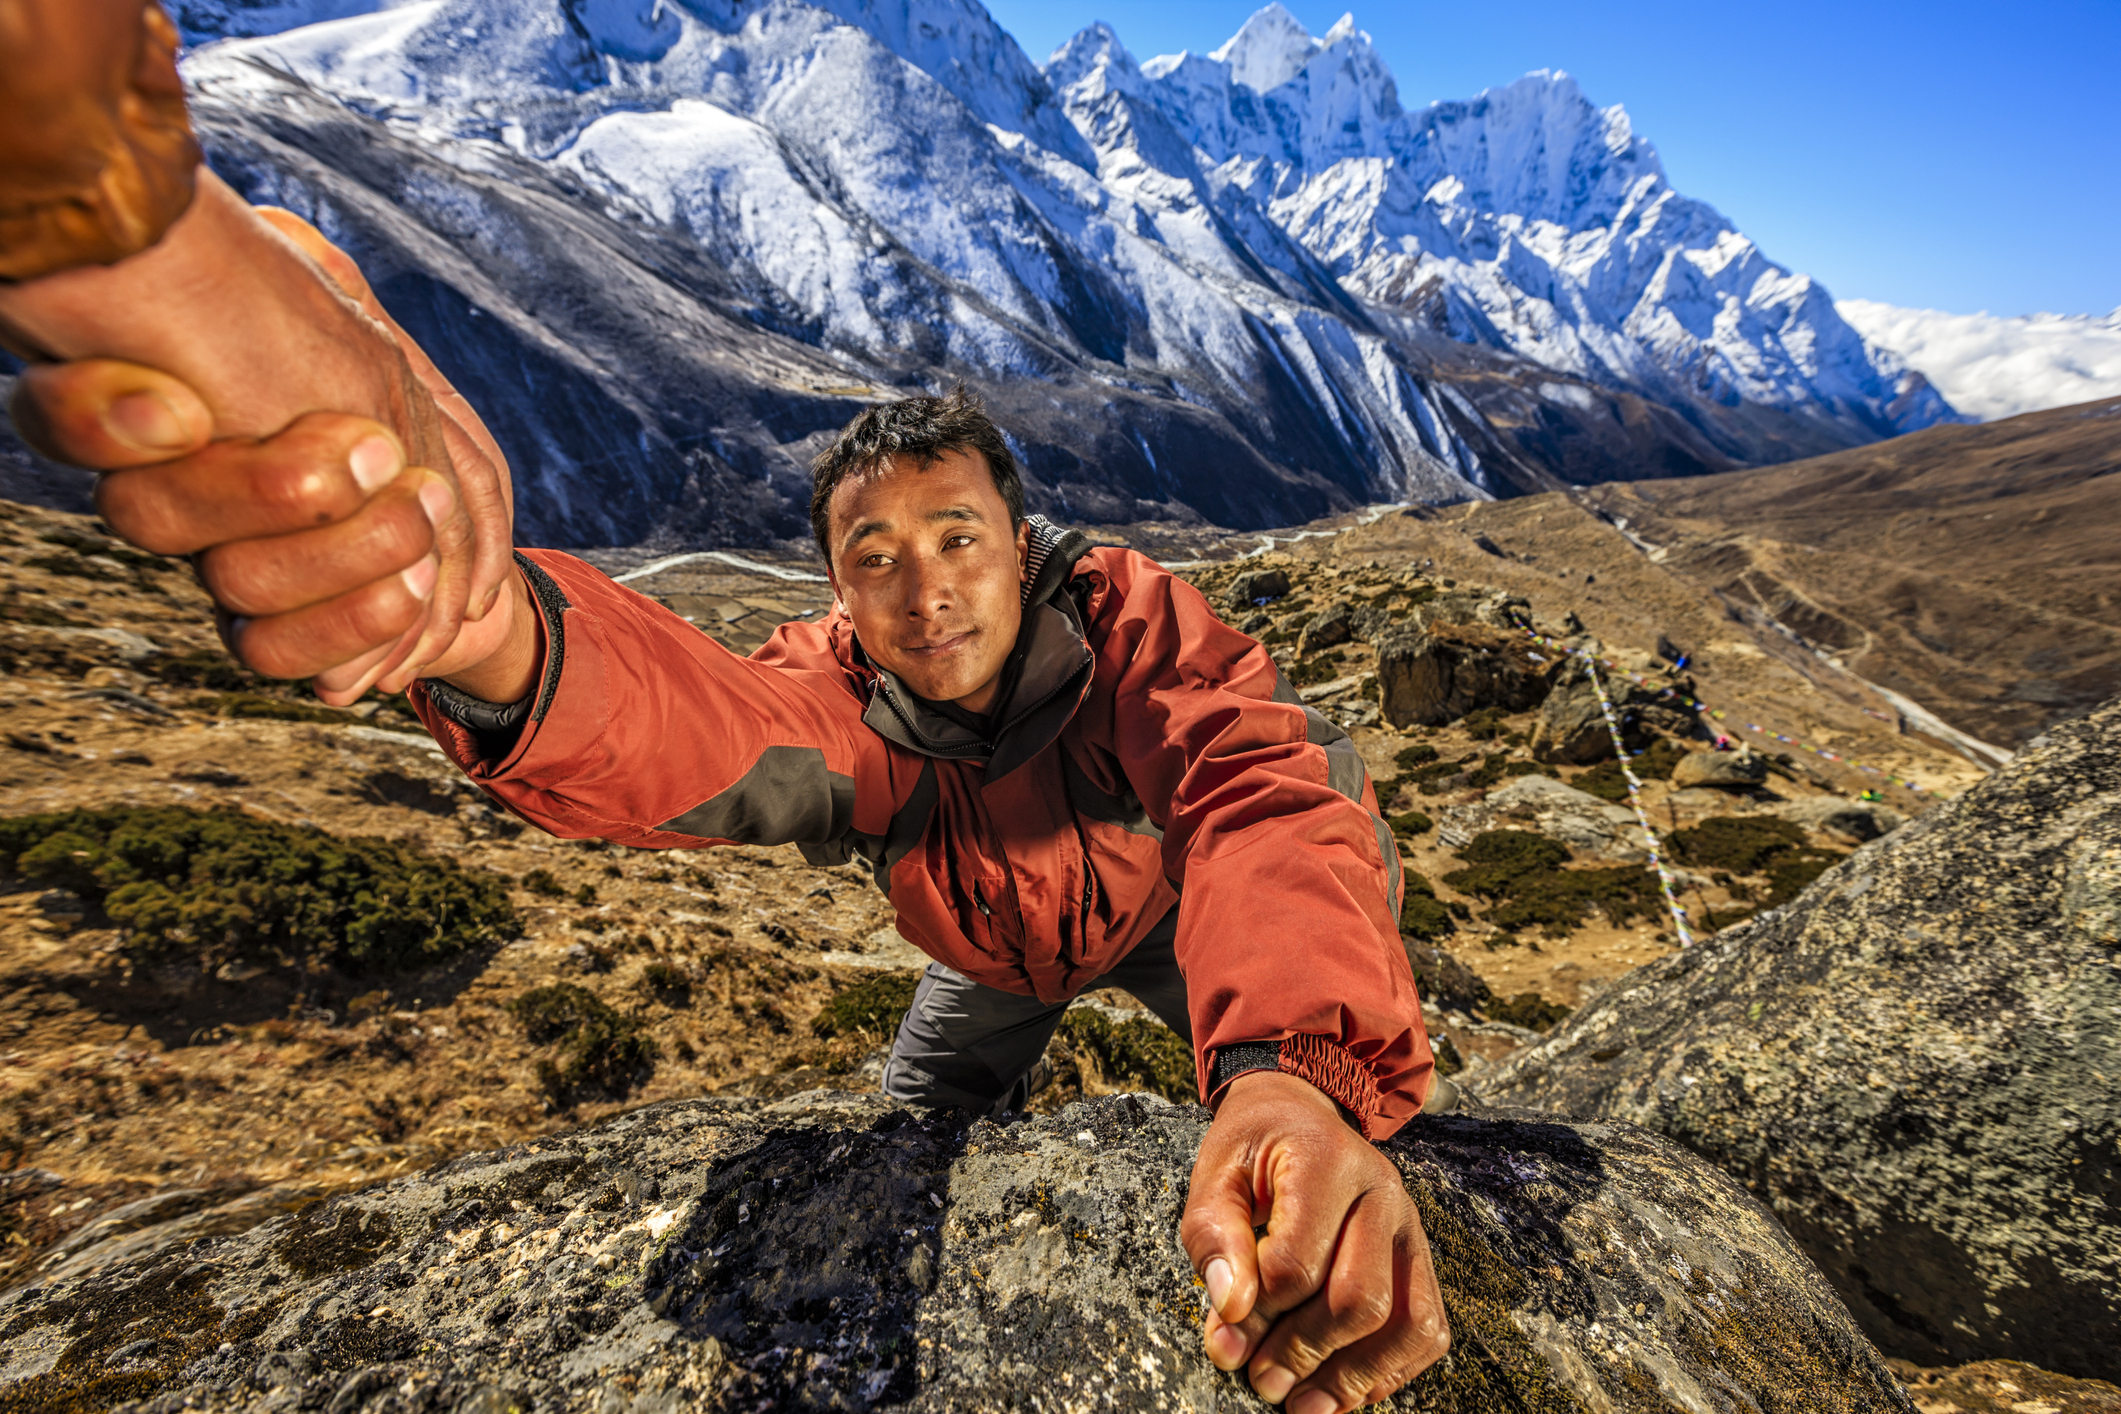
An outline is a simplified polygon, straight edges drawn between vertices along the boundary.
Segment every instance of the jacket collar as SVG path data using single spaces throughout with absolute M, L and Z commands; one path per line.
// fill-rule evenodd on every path
M 1005 694 L 989 720 L 998 724 L 986 732 L 969 724 L 962 713 L 948 713 L 912 693 L 896 676 L 874 665 L 849 633 L 851 652 L 872 677 L 870 697 L 863 722 L 887 740 L 925 756 L 985 763 L 991 781 L 1029 760 L 1057 738 L 1089 689 L 1093 659 L 1074 598 L 1062 590 L 1091 542 L 1078 531 L 1057 527 L 1042 516 L 1032 516 L 1023 595 L 1023 622 L 1005 672 Z

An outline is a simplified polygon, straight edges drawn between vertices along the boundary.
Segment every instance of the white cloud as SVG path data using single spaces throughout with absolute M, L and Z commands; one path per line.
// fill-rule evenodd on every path
M 1889 351 L 1923 374 L 1960 411 L 1987 420 L 2121 395 L 2121 308 L 2106 316 L 2038 314 L 2012 319 L 1903 308 L 1866 300 L 1837 301 L 1837 312 L 1871 344 Z

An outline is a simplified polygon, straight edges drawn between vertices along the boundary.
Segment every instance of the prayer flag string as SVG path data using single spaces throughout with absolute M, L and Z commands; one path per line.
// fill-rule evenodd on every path
M 1642 783 L 1629 765 L 1629 755 L 1624 745 L 1618 717 L 1588 653 L 1580 653 L 1586 675 L 1593 685 L 1623 773 L 1631 806 L 1647 842 L 1650 864 L 1656 871 L 1664 900 L 1671 914 L 1679 946 L 1683 948 L 1691 946 L 1692 938 L 1685 919 L 1685 910 L 1678 900 L 1670 872 L 1662 858 L 1659 840 L 1641 800 Z
M 1892 774 L 1884 769 L 1770 729 L 1755 722 L 1739 722 L 1729 719 L 1725 712 L 1688 695 L 1669 683 L 1661 685 L 1642 675 L 1630 672 L 1610 660 L 1597 659 L 1612 674 L 1681 704 L 1708 718 L 1814 755 L 1825 761 L 1846 766 L 1866 774 L 1879 777 L 1887 784 L 1901 788 L 1919 796 L 1934 797 L 1934 793 L 1909 780 Z M 1566 657 L 1592 658 L 1587 652 L 1520 624 L 1520 629 L 1536 643 Z M 1886 720 L 1881 714 L 1864 709 L 1870 715 Z

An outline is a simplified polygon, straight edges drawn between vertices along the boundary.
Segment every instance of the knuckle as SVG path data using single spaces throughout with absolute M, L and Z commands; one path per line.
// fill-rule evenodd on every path
M 1278 1298 L 1290 1298 L 1307 1296 L 1317 1291 L 1323 1283 L 1325 1268 L 1323 1256 L 1283 1251 L 1276 1251 L 1270 1255 L 1263 1252 L 1260 1267 L 1262 1285 Z
M 415 621 L 421 607 L 394 579 L 353 593 L 343 603 L 340 616 L 349 637 L 363 649 L 397 638 Z

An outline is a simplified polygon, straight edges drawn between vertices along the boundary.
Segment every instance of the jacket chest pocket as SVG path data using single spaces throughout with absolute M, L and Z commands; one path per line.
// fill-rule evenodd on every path
M 959 909 L 961 925 L 970 941 L 982 952 L 995 957 L 1011 956 L 1020 950 L 1020 939 L 1014 921 L 1014 907 L 1010 898 L 1010 884 L 1005 874 L 988 874 L 973 878 Z

